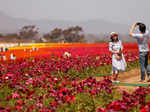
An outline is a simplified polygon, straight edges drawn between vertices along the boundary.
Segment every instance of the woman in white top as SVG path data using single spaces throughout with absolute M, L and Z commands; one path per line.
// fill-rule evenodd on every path
M 147 82 L 150 82 L 150 66 L 148 65 L 149 49 L 149 31 L 147 29 L 145 24 L 143 23 L 139 23 L 139 22 L 137 23 L 132 25 L 132 28 L 130 30 L 129 35 L 134 38 L 138 40 L 137 41 L 139 49 L 139 56 L 140 66 L 141 74 L 141 78 L 140 82 L 145 82 L 146 75 L 145 72 L 146 70 L 148 78 Z M 138 26 L 140 32 L 138 33 L 134 33 L 134 31 L 137 26 Z
M 112 32 L 110 36 L 111 42 L 109 42 L 109 50 L 112 54 L 112 73 L 113 81 L 118 82 L 120 81 L 117 81 L 118 75 L 119 75 L 119 71 L 125 71 L 126 66 L 127 66 L 124 56 L 122 52 L 123 48 L 121 40 L 119 40 L 118 35 L 117 33 L 113 32 Z

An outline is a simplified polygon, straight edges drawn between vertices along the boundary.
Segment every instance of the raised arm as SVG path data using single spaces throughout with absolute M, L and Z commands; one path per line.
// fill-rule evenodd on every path
M 136 24 L 133 24 L 130 30 L 129 34 L 132 38 L 132 35 L 136 26 Z

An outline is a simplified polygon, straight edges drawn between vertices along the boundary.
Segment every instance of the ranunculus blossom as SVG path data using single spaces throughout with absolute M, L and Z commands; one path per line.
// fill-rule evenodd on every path
M 97 112 L 106 112 L 104 108 L 98 107 L 97 110 Z
M 21 96 L 17 93 L 13 93 L 12 96 L 13 99 L 19 98 Z
M 23 111 L 23 106 L 21 106 L 17 105 L 16 107 L 17 111 Z
M 35 105 L 41 108 L 43 107 L 43 104 L 42 103 L 38 103 Z
M 25 102 L 23 100 L 19 99 L 17 100 L 17 104 L 23 105 L 22 104 Z

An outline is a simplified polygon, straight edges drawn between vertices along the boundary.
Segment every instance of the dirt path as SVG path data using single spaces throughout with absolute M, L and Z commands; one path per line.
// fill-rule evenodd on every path
M 128 72 L 121 73 L 119 76 L 119 79 L 118 80 L 122 83 L 137 84 L 150 84 L 150 83 L 147 82 L 142 83 L 144 82 L 139 82 L 140 80 L 140 75 L 141 77 L 140 73 L 141 75 L 140 70 L 141 69 L 135 69 L 131 70 Z M 122 89 L 126 89 L 124 90 L 131 91 L 131 93 L 134 89 L 138 87 L 139 86 L 118 86 Z M 101 80 L 101 78 L 96 78 L 97 80 Z M 146 76 L 146 81 L 148 80 Z
M 140 77 L 140 70 L 138 69 L 134 69 L 128 72 L 121 73 L 119 77 L 119 80 L 124 83 L 139 83 Z

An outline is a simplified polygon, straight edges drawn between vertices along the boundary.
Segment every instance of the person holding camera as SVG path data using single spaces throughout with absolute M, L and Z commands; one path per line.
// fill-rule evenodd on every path
M 129 35 L 137 40 L 139 51 L 139 56 L 140 66 L 141 74 L 141 78 L 140 82 L 145 82 L 145 70 L 146 70 L 148 77 L 147 83 L 148 82 L 150 82 L 150 67 L 148 65 L 149 49 L 148 43 L 149 37 L 149 32 L 146 28 L 146 25 L 142 23 L 138 22 L 138 23 L 132 25 L 131 29 L 130 30 Z M 138 28 L 140 32 L 138 33 L 134 33 L 134 31 L 137 26 L 138 26 Z
M 109 43 L 109 50 L 112 54 L 112 75 L 113 79 L 112 82 L 120 82 L 116 79 L 118 79 L 119 71 L 125 71 L 125 69 L 127 65 L 122 51 L 123 51 L 123 48 L 121 40 L 119 40 L 118 35 L 117 33 L 113 32 L 111 32 L 110 37 L 111 41 Z

